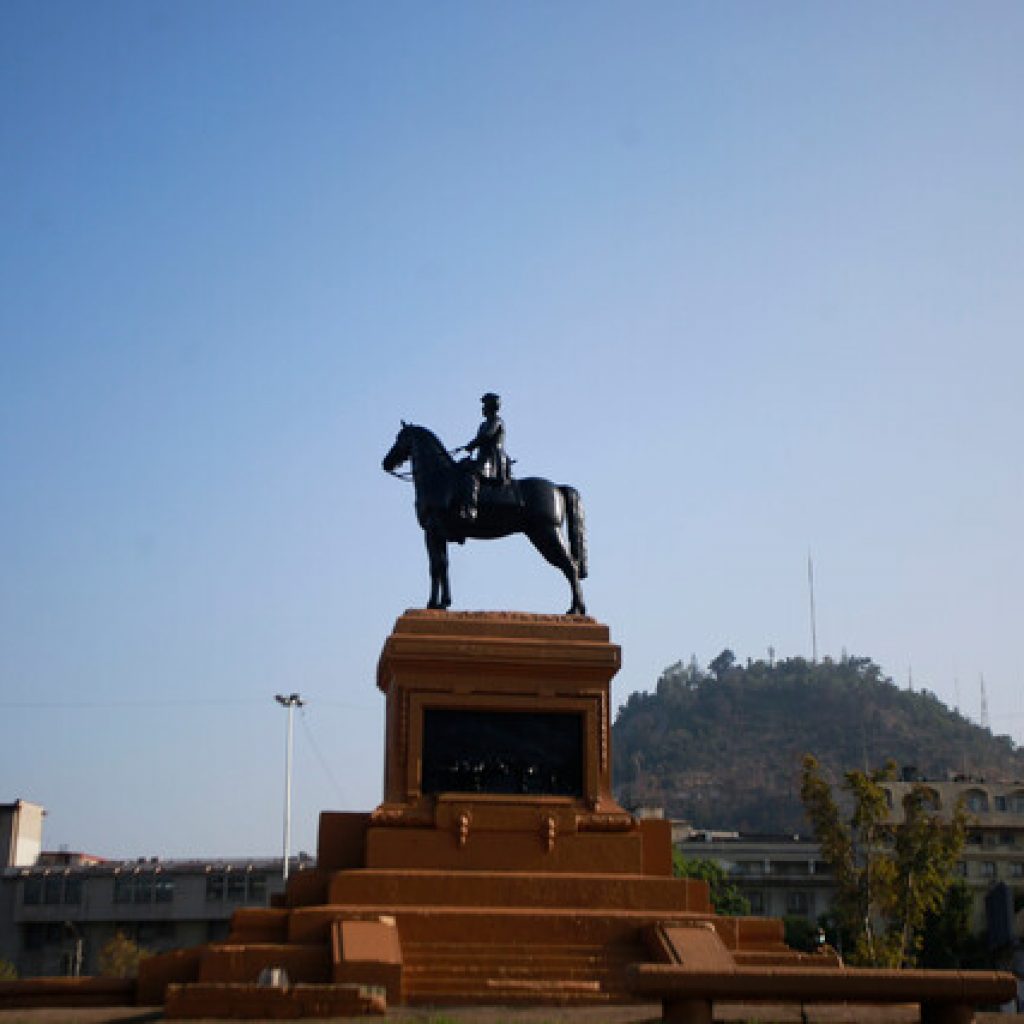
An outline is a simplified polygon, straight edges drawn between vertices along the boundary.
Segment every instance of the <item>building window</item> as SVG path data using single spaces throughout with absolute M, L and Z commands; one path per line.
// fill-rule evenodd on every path
M 267 897 L 267 879 L 265 874 L 254 874 L 244 870 L 208 874 L 206 880 L 206 901 L 211 902 L 220 902 L 224 900 L 234 903 L 252 903 L 265 904 Z
M 809 911 L 809 902 L 807 893 L 799 891 L 791 891 L 787 893 L 786 902 L 787 913 L 797 915 L 807 915 Z
M 1007 812 L 1007 798 L 1003 795 L 997 795 L 994 799 L 995 811 L 1000 812 Z
M 980 832 L 969 832 L 966 838 L 966 845 L 971 846 L 982 846 L 982 836 Z
M 984 878 L 996 878 L 996 866 L 995 862 L 989 861 L 980 862 L 980 875 Z
M 134 876 L 119 875 L 115 877 L 114 884 L 113 902 L 116 904 L 122 904 L 134 902 Z
M 1007 799 L 1007 807 L 1009 812 L 1015 814 L 1024 814 L 1024 793 L 1018 793 L 1011 794 Z
M 215 873 L 207 875 L 206 882 L 206 900 L 210 902 L 218 902 L 223 900 L 224 896 L 224 874 Z
M 959 861 L 955 863 L 954 874 L 958 877 L 964 878 L 968 876 L 967 864 L 963 861 Z
M 56 905 L 62 903 L 63 876 L 59 875 L 46 875 L 43 881 L 43 903 L 50 905 Z
M 244 902 L 246 897 L 246 877 L 245 873 L 237 872 L 232 872 L 227 875 L 227 898 L 229 902 Z
M 1024 862 L 1012 862 L 1010 865 L 1010 876 L 1013 878 L 1024 878 Z
M 136 904 L 147 905 L 157 902 L 169 902 L 173 900 L 174 888 L 174 879 L 148 872 L 129 875 L 119 875 L 115 877 L 113 901 L 117 904 Z
M 23 905 L 39 905 L 42 901 L 42 879 L 38 877 L 28 877 L 24 879 L 23 888 Z
M 984 813 L 989 811 L 989 803 L 987 795 L 983 791 L 977 790 L 971 790 L 966 795 L 966 799 L 967 809 L 973 813 Z
M 760 915 L 764 913 L 764 894 L 760 891 L 744 893 L 750 905 L 750 909 L 752 914 Z
M 61 874 L 47 874 L 43 876 L 26 877 L 23 884 L 22 901 L 24 905 L 45 905 L 77 904 L 81 902 L 82 878 Z

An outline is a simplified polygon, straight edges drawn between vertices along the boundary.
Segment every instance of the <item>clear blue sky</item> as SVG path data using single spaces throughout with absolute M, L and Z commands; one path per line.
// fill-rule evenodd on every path
M 279 848 L 285 717 L 272 694 L 300 690 L 311 702 L 296 731 L 295 847 L 313 849 L 319 809 L 369 809 L 380 799 L 383 705 L 373 682 L 378 651 L 397 614 L 427 599 L 426 560 L 408 489 L 379 470 L 402 417 L 433 427 L 450 446 L 472 436 L 483 390 L 499 390 L 518 472 L 576 484 L 586 504 L 592 571 L 585 596 L 625 650 L 615 698 L 651 686 L 668 663 L 732 648 L 740 658 L 810 654 L 805 560 L 814 552 L 820 652 L 870 655 L 903 684 L 909 675 L 976 719 L 983 672 L 994 728 L 1024 740 L 1024 475 L 1022 471 L 1024 352 L 1024 6 L 1018 3 L 634 3 L 7 2 L 0 6 L 0 480 L 0 800 L 33 799 L 48 807 L 47 841 L 110 856 L 272 853 Z M 455 607 L 561 612 L 569 603 L 562 578 L 517 538 L 453 550 Z

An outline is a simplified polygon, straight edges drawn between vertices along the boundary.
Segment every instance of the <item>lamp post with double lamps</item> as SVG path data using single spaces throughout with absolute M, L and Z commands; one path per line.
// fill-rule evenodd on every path
M 293 749 L 293 713 L 295 707 L 302 707 L 305 703 L 297 692 L 286 696 L 279 694 L 275 696 L 276 701 L 288 710 L 286 741 L 286 760 L 283 849 L 283 879 L 287 881 L 289 874 L 291 807 L 292 761 Z

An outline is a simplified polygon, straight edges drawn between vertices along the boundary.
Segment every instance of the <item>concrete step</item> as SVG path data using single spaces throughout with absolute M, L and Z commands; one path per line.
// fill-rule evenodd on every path
M 393 918 L 397 923 L 403 946 L 415 941 L 488 943 L 494 941 L 529 944 L 535 942 L 606 944 L 615 941 L 632 941 L 639 929 L 666 921 L 683 922 L 708 919 L 707 915 L 680 912 L 669 914 L 648 910 L 623 909 L 500 907 L 489 906 L 395 906 L 388 904 L 373 904 L 301 908 L 292 912 L 289 919 L 288 938 L 290 942 L 327 942 L 332 923 L 339 919 L 373 920 L 383 916 Z
M 481 1004 L 585 1006 L 634 1001 L 625 993 L 609 993 L 592 984 L 563 982 L 505 983 L 495 980 L 483 987 L 468 991 L 459 991 L 448 988 L 426 989 L 406 992 L 406 1003 L 413 1005 L 472 1005 Z
M 415 1003 L 446 1002 L 478 1002 L 483 998 L 515 1003 L 591 1004 L 628 1000 L 627 967 L 648 957 L 640 941 L 604 943 L 412 942 L 404 944 L 403 988 L 407 1000 Z
M 362 869 L 336 872 L 331 877 L 328 889 L 328 903 L 336 905 L 386 904 L 396 908 L 407 906 L 484 906 L 563 909 L 600 907 L 606 910 L 656 911 L 663 914 L 686 912 L 709 913 L 706 884 L 691 880 L 639 875 L 605 874 L 543 874 L 531 872 L 402 870 Z

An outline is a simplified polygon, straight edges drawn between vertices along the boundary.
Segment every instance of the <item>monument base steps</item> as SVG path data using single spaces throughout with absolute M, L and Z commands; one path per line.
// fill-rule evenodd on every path
M 644 945 L 635 940 L 593 945 L 532 942 L 452 943 L 409 943 L 405 948 L 404 988 L 406 1001 L 415 1004 L 456 1004 L 480 1002 L 483 996 L 500 1003 L 595 1004 L 633 1000 L 627 985 L 627 968 L 645 957 Z
M 382 652 L 377 682 L 387 701 L 384 800 L 373 812 L 321 814 L 316 869 L 295 874 L 273 908 L 237 910 L 228 942 L 142 961 L 138 990 L 140 1003 L 167 1002 L 165 1017 L 294 1018 L 382 1012 L 385 1005 L 506 1004 L 594 1005 L 660 999 L 665 1020 L 709 1024 L 715 999 L 810 1001 L 919 1002 L 927 1024 L 963 1024 L 973 1003 L 1012 994 L 1016 986 L 1011 975 L 962 976 L 954 972 L 874 972 L 843 969 L 834 954 L 799 954 L 785 947 L 781 920 L 715 916 L 705 882 L 672 878 L 671 822 L 635 819 L 615 801 L 611 787 L 611 680 L 622 662 L 605 626 L 587 618 L 500 613 L 408 612 L 399 619 Z M 273 990 L 255 984 L 262 970 L 284 967 L 290 986 Z

